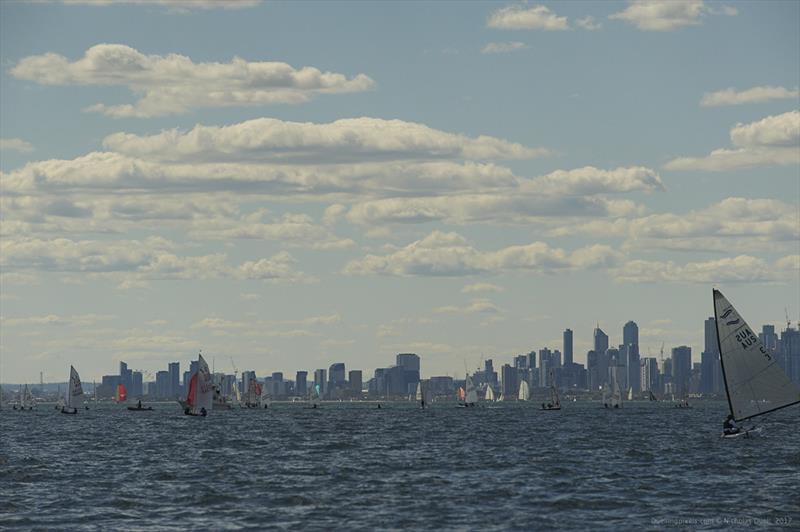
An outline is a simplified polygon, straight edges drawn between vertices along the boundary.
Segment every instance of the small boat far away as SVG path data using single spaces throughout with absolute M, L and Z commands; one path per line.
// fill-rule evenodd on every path
M 494 392 L 492 387 L 489 383 L 487 385 L 484 398 L 486 402 L 494 402 L 496 401 Z
M 518 398 L 519 401 L 528 401 L 530 397 L 530 389 L 527 380 L 522 380 L 520 384 Z
M 466 375 L 465 382 L 466 391 L 465 392 L 464 403 L 460 406 L 467 407 L 475 407 L 478 401 L 477 388 L 474 383 L 473 379 L 468 375 Z
M 560 410 L 561 408 L 560 401 L 553 371 L 551 370 L 549 374 L 551 383 L 550 390 L 551 393 L 550 402 L 545 405 L 543 402 L 542 406 L 542 410 Z
M 61 409 L 61 413 L 74 415 L 77 414 L 77 410 L 78 398 L 83 395 L 82 386 L 79 375 L 73 366 L 71 366 L 69 382 L 66 391 L 65 404 Z
M 721 366 L 730 412 L 724 425 L 723 438 L 747 437 L 760 431 L 760 427 L 738 428 L 732 422 L 740 422 L 800 403 L 800 390 L 790 379 L 749 326 L 728 300 L 715 288 L 713 293 L 716 327 Z

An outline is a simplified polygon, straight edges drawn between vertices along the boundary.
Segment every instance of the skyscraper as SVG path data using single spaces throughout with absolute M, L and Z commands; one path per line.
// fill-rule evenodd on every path
M 640 367 L 641 371 L 641 387 L 642 391 L 661 392 L 658 385 L 658 370 L 657 359 L 653 357 L 642 358 Z
M 297 371 L 296 375 L 295 384 L 295 394 L 300 397 L 305 397 L 307 394 L 307 371 Z
M 516 398 L 519 384 L 517 379 L 518 373 L 516 369 L 508 364 L 504 364 L 501 369 L 502 387 L 501 391 L 502 396 L 506 400 L 512 400 Z
M 628 321 L 623 327 L 623 345 L 627 346 L 631 344 L 639 345 L 639 334 L 638 325 L 633 321 Z
M 314 373 L 314 386 L 319 386 L 320 394 L 324 397 L 327 390 L 327 373 L 325 369 L 317 369 Z
M 791 327 L 787 325 L 787 328 L 781 332 L 781 351 L 784 370 L 792 381 L 797 384 L 800 384 L 800 330 Z
M 676 397 L 684 397 L 688 394 L 692 368 L 691 355 L 691 347 L 685 346 L 680 346 L 672 349 L 672 377 L 673 389 Z
M 169 393 L 169 397 L 173 398 L 180 395 L 180 363 L 178 362 L 168 363 L 168 371 L 170 376 Z
M 563 332 L 563 344 L 564 362 L 564 366 L 571 366 L 573 363 L 573 331 L 568 328 Z
M 701 354 L 700 387 L 700 392 L 708 394 L 713 393 L 721 393 L 724 387 L 722 380 L 721 367 L 719 360 L 719 352 L 717 338 L 716 321 L 712 316 L 704 321 L 704 350 Z
M 609 337 L 598 327 L 594 331 L 594 351 L 597 353 L 604 353 L 607 351 L 609 343 Z
M 363 385 L 362 370 L 351 370 L 348 375 L 349 387 L 352 396 L 358 397 L 362 394 Z
M 404 393 L 414 393 L 421 378 L 420 363 L 420 357 L 412 353 L 401 353 L 396 356 L 396 366 L 403 369 Z M 393 373 L 390 380 L 390 386 L 393 386 L 395 377 Z

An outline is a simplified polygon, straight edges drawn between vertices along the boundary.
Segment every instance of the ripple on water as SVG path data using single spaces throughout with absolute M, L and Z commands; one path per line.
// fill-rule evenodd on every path
M 162 405 L 146 415 L 131 415 L 108 404 L 76 416 L 61 416 L 49 408 L 23 414 L 0 411 L 0 529 L 228 529 L 275 527 L 280 528 L 372 530 L 376 528 L 451 529 L 655 529 L 659 519 L 735 517 L 789 517 L 800 523 L 797 482 L 800 436 L 794 428 L 797 411 L 786 410 L 764 419 L 765 438 L 729 441 L 718 438 L 719 425 L 727 405 L 707 402 L 682 411 L 651 403 L 629 403 L 623 411 L 606 411 L 595 404 L 571 403 L 560 412 L 544 412 L 529 404 L 499 404 L 491 408 L 459 409 L 442 403 L 422 412 L 408 404 L 387 404 L 379 411 L 371 404 L 327 404 L 316 410 L 300 405 L 275 404 L 268 410 L 216 412 L 204 419 L 183 417 L 176 405 Z

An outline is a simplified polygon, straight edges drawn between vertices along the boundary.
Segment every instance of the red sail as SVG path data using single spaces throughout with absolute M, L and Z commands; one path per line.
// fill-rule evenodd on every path
M 126 401 L 127 397 L 127 392 L 125 387 L 124 384 L 118 384 L 117 388 L 116 397 L 117 402 L 122 402 Z
M 458 392 L 458 398 L 460 401 L 464 401 L 465 399 L 465 391 L 463 387 L 459 387 Z
M 188 394 L 187 397 L 187 404 L 192 407 L 196 405 L 197 387 L 198 376 L 197 373 L 194 373 L 190 381 Z

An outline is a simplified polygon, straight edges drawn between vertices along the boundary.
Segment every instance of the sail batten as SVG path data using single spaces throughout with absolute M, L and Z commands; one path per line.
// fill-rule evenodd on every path
M 750 327 L 733 306 L 718 290 L 713 290 L 717 336 L 722 372 L 731 413 L 736 421 L 742 421 L 800 403 L 800 390 L 790 380 L 774 358 L 766 349 Z

